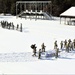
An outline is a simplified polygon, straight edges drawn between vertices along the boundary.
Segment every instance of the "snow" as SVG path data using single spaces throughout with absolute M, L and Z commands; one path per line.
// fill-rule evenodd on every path
M 60 49 L 60 41 L 64 41 L 65 39 L 69 40 L 67 39 L 72 39 L 72 42 L 75 36 L 75 26 L 65 25 L 62 23 L 61 25 L 59 19 L 56 18 L 56 20 L 34 20 L 17 18 L 14 16 L 0 16 L 0 21 L 1 21 L 5 20 L 3 21 L 13 22 L 16 27 L 17 24 L 21 25 L 22 22 L 23 28 L 23 32 L 17 31 L 18 30 L 13 30 L 3 29 L 0 25 L 0 74 L 4 75 L 5 74 L 75 74 L 75 51 L 70 51 L 72 52 L 68 53 L 64 51 L 60 52 L 59 56 L 60 57 L 56 59 L 55 57 L 45 57 L 45 53 L 43 56 L 43 53 L 41 59 L 37 59 L 39 58 L 37 57 L 32 57 L 33 52 L 31 48 L 30 49 L 31 44 L 36 44 L 37 48 L 37 53 L 40 48 L 41 48 L 41 44 L 44 42 L 46 46 L 46 53 L 49 53 L 54 52 L 54 41 L 57 40 L 58 46 Z M 38 56 L 38 52 L 37 55 Z

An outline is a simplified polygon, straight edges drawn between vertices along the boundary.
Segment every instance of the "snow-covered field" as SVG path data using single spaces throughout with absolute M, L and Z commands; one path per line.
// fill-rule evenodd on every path
M 32 52 L 33 52 L 31 48 L 30 49 L 31 44 L 36 44 L 37 48 L 37 53 L 40 48 L 41 48 L 41 44 L 44 42 L 46 46 L 46 51 L 48 52 L 52 50 L 53 50 L 54 46 L 54 42 L 56 39 L 59 47 L 60 49 L 60 42 L 65 40 L 66 39 L 71 39 L 73 41 L 74 38 L 75 40 L 75 26 L 64 25 L 64 23 L 60 24 L 60 21 L 57 17 L 56 20 L 34 20 L 33 18 L 33 20 L 17 18 L 17 20 L 15 16 L 0 16 L 0 21 L 2 21 L 4 20 L 9 22 L 13 22 L 15 26 L 18 24 L 20 25 L 22 22 L 23 28 L 23 32 L 17 31 L 18 30 L 13 30 L 3 29 L 0 25 L 0 74 L 31 74 L 75 74 L 75 51 L 73 51 L 69 53 L 68 53 L 64 51 L 59 54 L 59 58 L 57 59 L 54 58 L 56 57 L 51 57 L 45 58 L 47 57 L 43 56 L 42 59 L 38 59 L 38 57 L 32 57 Z

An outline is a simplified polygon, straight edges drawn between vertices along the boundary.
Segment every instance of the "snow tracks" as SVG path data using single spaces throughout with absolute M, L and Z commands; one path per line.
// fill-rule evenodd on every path
M 29 60 L 29 62 L 33 61 L 37 61 L 38 59 L 36 57 L 32 57 L 32 53 L 28 52 L 24 53 L 25 52 L 21 53 L 0 53 L 0 62 L 28 62 Z

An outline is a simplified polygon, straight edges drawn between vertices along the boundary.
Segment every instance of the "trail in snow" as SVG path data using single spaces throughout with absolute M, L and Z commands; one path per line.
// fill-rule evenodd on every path
M 26 53 L 23 52 L 19 52 L 21 53 L 0 53 L 0 62 L 29 62 L 38 61 L 38 53 L 36 54 L 37 56 L 32 56 L 33 53 L 29 52 L 24 52 Z M 71 59 L 75 60 L 75 51 L 71 51 L 68 53 L 64 51 L 63 51 L 59 53 L 59 55 L 58 59 L 70 59 L 73 60 Z M 54 55 L 52 54 L 56 52 L 54 51 L 45 51 L 47 52 L 43 52 L 41 55 L 41 59 L 39 60 L 55 60 L 56 59 Z
M 37 57 L 33 57 L 32 55 L 33 54 L 29 52 L 23 53 L 25 52 L 21 53 L 0 53 L 0 62 L 24 62 L 37 61 Z

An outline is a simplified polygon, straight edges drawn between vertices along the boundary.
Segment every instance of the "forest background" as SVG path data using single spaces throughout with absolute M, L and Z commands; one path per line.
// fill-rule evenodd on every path
M 58 16 L 63 12 L 72 6 L 75 6 L 75 0 L 43 0 L 44 1 L 52 1 L 52 15 L 57 16 Z M 9 13 L 13 15 L 16 15 L 16 1 L 27 1 L 25 0 L 0 0 L 0 13 L 3 13 L 8 14 Z M 38 0 L 26 0 L 29 1 L 40 1 Z M 43 1 L 41 0 L 39 0 L 41 1 Z

